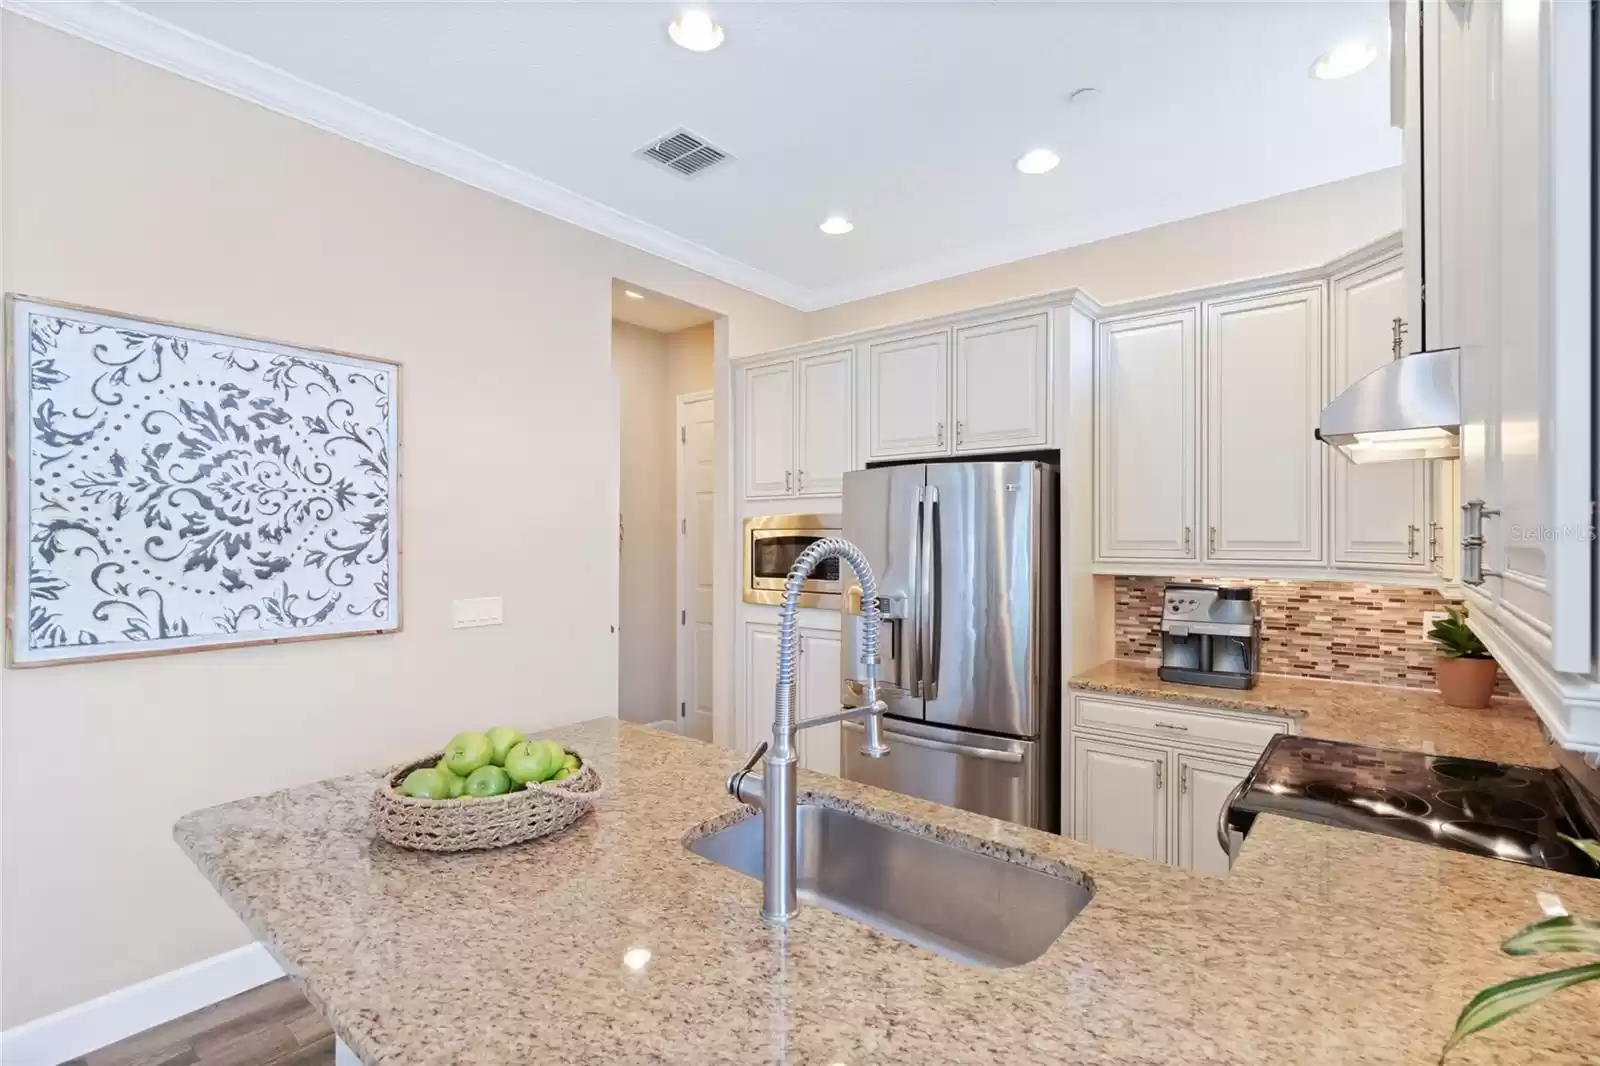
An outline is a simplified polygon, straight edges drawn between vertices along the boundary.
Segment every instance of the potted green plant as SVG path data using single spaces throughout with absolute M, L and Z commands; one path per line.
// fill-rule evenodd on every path
M 1466 708 L 1484 708 L 1490 704 L 1497 677 L 1497 665 L 1485 646 L 1466 624 L 1464 611 L 1452 606 L 1447 609 L 1447 617 L 1436 620 L 1427 635 L 1437 648 L 1433 668 L 1437 686 L 1445 703 L 1451 706 Z

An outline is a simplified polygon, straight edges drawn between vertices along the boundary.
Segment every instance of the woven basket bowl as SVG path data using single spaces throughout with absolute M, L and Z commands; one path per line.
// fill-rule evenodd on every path
M 562 831 L 588 812 L 603 793 L 603 780 L 587 759 L 578 773 L 564 781 L 532 784 L 495 797 L 465 797 L 449 800 L 425 800 L 402 795 L 397 788 L 412 770 L 437 764 L 442 752 L 393 768 L 379 784 L 373 795 L 373 813 L 376 833 L 390 843 L 403 848 L 440 852 L 451 852 L 504 847 Z

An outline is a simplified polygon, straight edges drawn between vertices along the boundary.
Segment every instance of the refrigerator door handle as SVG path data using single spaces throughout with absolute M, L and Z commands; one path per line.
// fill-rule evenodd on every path
M 885 720 L 884 727 L 885 735 L 892 738 L 893 742 L 973 758 L 1020 765 L 1025 759 L 1022 751 L 994 749 L 961 744 L 895 731 L 891 721 Z M 864 733 L 864 727 L 858 720 L 844 720 L 841 727 L 852 733 Z
M 938 552 L 940 539 L 938 534 L 939 500 L 937 486 L 929 485 L 924 488 L 919 543 L 919 599 L 920 619 L 918 667 L 921 695 L 926 699 L 936 699 L 938 694 L 940 625 L 940 578 Z

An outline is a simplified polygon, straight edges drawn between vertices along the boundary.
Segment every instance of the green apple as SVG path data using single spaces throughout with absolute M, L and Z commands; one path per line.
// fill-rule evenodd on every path
M 445 761 L 441 759 L 434 768 L 444 777 L 449 787 L 449 798 L 459 798 L 465 792 L 465 778 L 453 772 Z
M 563 763 L 564 768 L 575 773 L 582 765 L 581 761 L 577 755 L 567 751 Z
M 497 766 L 503 766 L 507 755 L 512 747 L 526 739 L 522 732 L 513 727 L 505 725 L 499 725 L 488 730 L 486 734 L 492 745 L 492 763 Z
M 550 779 L 553 781 L 564 781 L 570 778 L 573 774 L 573 770 L 564 766 Z
M 500 767 L 491 765 L 478 768 L 466 779 L 465 788 L 468 795 L 475 797 L 488 797 L 500 795 L 511 790 L 512 780 L 507 771 Z
M 436 768 L 420 768 L 411 771 L 403 781 L 400 791 L 408 797 L 438 800 L 450 798 L 450 783 Z
M 494 752 L 490 739 L 482 733 L 472 732 L 464 732 L 456 735 L 445 748 L 443 760 L 452 772 L 463 777 L 490 763 Z
M 507 755 L 504 768 L 514 782 L 523 784 L 548 780 L 561 765 L 562 759 L 561 749 L 550 742 L 537 740 L 525 740 L 511 748 Z

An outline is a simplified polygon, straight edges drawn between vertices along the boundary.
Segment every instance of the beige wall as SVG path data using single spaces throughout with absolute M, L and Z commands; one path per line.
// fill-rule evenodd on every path
M 671 622 L 676 609 L 675 393 L 671 388 L 667 335 L 616 320 L 612 324 L 612 364 L 618 380 L 621 427 L 620 486 L 623 535 L 620 557 L 619 715 L 628 720 L 646 723 L 673 716 L 676 699 L 675 633 Z
M 1068 288 L 1079 288 L 1104 304 L 1218 284 L 1324 264 L 1401 228 L 1401 175 L 1397 167 L 1309 189 L 811 313 L 806 320 L 807 335 L 816 339 Z
M 667 334 L 667 349 L 669 364 L 669 390 L 674 397 L 687 393 L 712 390 L 713 381 L 714 326 L 710 323 Z
M 610 367 L 610 279 L 618 276 L 728 316 L 725 359 L 794 342 L 804 335 L 801 314 L 624 246 L 6 13 L 0 62 L 4 286 L 13 291 L 234 332 L 387 357 L 402 362 L 404 627 L 398 635 L 7 672 L 0 679 L 0 937 L 0 1027 L 19 1023 L 245 943 L 248 935 L 169 839 L 174 819 L 201 806 L 381 764 L 437 744 L 460 727 L 507 719 L 532 727 L 617 712 L 618 462 L 615 380 Z M 449 624 L 452 597 L 503 595 L 505 625 L 454 631 Z

